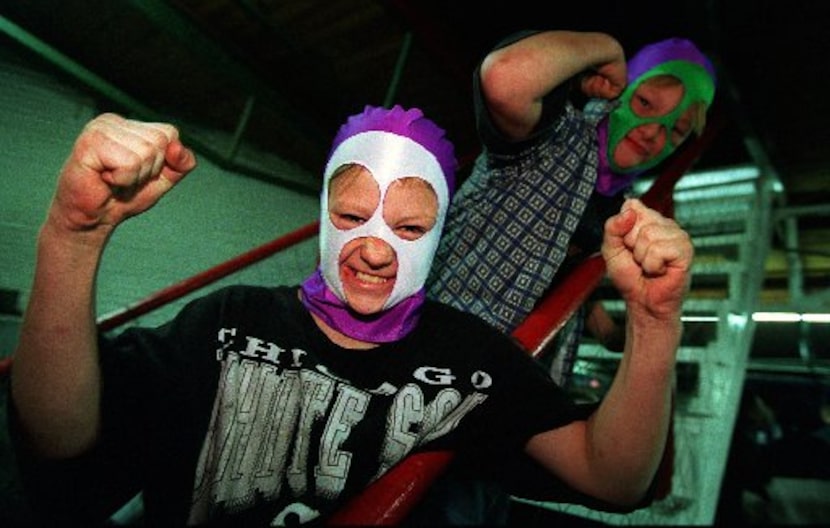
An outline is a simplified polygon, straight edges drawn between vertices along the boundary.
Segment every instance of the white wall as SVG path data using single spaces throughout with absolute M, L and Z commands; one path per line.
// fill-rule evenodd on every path
M 152 210 L 122 225 L 109 243 L 99 275 L 98 314 L 109 314 L 147 297 L 151 294 L 318 219 L 318 197 L 225 171 L 201 157 L 199 166 Z M 92 97 L 66 85 L 54 71 L 31 69 L 22 57 L 6 50 L 0 54 L 0 226 L 0 288 L 21 291 L 20 308 L 24 309 L 31 285 L 36 235 L 53 191 L 56 176 L 82 125 L 99 112 Z M 298 283 L 313 270 L 317 252 L 316 236 L 288 251 L 269 258 L 201 290 L 199 294 L 232 282 L 273 285 Z M 294 165 L 262 154 L 259 165 L 268 165 L 281 177 L 296 180 L 310 177 Z M 182 300 L 144 316 L 137 322 L 156 325 L 188 299 Z M 0 356 L 9 352 L 7 343 L 0 343 Z

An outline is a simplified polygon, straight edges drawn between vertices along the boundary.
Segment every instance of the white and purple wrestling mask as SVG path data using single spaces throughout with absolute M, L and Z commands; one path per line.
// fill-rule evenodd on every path
M 445 132 L 415 108 L 406 111 L 398 105 L 390 109 L 366 106 L 362 113 L 350 117 L 335 136 L 324 174 L 320 205 L 320 266 L 301 286 L 304 305 L 330 326 L 347 336 L 364 341 L 378 343 L 395 341 L 406 335 L 416 325 L 425 297 L 424 287 L 441 234 L 445 217 L 454 188 L 456 164 L 453 145 L 445 136 Z M 339 272 L 339 260 L 342 249 L 350 241 L 364 237 L 375 237 L 383 240 L 394 249 L 398 263 L 398 271 L 394 287 L 382 310 L 378 314 L 364 315 L 349 310 Z M 438 201 L 436 221 L 432 229 L 416 240 L 404 240 L 395 235 L 383 219 L 384 198 L 390 185 L 398 179 L 413 176 L 423 178 L 435 191 Z M 355 164 L 366 167 L 380 188 L 380 204 L 368 220 L 354 229 L 340 230 L 333 225 L 328 214 L 329 185 L 332 177 L 341 166 Z

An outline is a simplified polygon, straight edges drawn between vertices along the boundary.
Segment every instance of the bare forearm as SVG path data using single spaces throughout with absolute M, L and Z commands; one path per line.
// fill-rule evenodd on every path
M 569 79 L 586 70 L 612 62 L 624 63 L 624 55 L 621 45 L 612 37 L 604 33 L 592 32 L 550 31 L 533 35 L 489 54 L 482 65 L 482 91 L 498 125 L 505 127 L 505 132 L 520 137 L 530 132 L 529 128 L 539 119 L 542 97 Z
M 602 250 L 609 277 L 626 302 L 626 341 L 622 358 L 611 386 L 598 408 L 586 422 L 579 422 L 533 437 L 527 446 L 528 452 L 580 490 L 609 502 L 632 505 L 642 499 L 657 471 L 664 450 L 671 418 L 671 407 L 677 349 L 682 335 L 681 315 L 683 299 L 687 291 L 694 250 L 689 236 L 672 220 L 632 199 L 625 202 L 620 212 L 606 220 Z
M 680 341 L 681 321 L 659 322 L 642 319 L 638 322 L 630 319 L 627 324 L 625 351 L 614 380 L 600 407 L 589 421 L 589 432 L 594 460 L 601 472 L 606 473 L 622 492 L 639 490 L 643 493 L 651 481 L 661 460 L 670 423 L 676 349 Z M 619 481 L 621 475 L 627 476 L 628 481 L 624 483 Z
M 102 233 L 69 233 L 56 229 L 47 222 L 40 231 L 34 282 L 24 318 L 11 379 L 14 401 L 33 449 L 45 456 L 62 457 L 78 454 L 94 442 L 99 426 L 100 379 L 98 367 L 96 327 L 94 317 L 95 275 L 103 246 Z
M 105 113 L 92 120 L 84 127 L 62 169 L 48 215 L 38 237 L 38 252 L 33 287 L 24 319 L 12 374 L 12 393 L 25 433 L 36 451 L 48 457 L 68 457 L 81 453 L 96 441 L 100 426 L 101 375 L 98 364 L 97 334 L 95 320 L 95 283 L 98 266 L 108 238 L 120 222 L 147 211 L 196 165 L 196 157 L 180 142 L 177 128 L 167 123 L 148 123 L 126 119 L 116 114 Z
M 549 31 L 533 35 L 494 52 L 492 56 L 494 60 L 515 66 L 513 74 L 528 77 L 536 87 L 536 97 L 541 97 L 560 84 L 585 70 L 616 61 L 624 61 L 624 52 L 619 42 L 608 34 L 597 32 Z

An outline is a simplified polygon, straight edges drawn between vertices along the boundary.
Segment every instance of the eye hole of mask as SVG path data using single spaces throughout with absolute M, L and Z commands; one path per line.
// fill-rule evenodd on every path
M 330 179 L 328 189 L 328 212 L 332 224 L 339 230 L 348 230 L 359 226 L 370 220 L 380 202 L 380 188 L 368 169 L 359 164 L 346 164 L 337 169 Z
M 395 235 L 404 240 L 417 240 L 430 231 L 436 225 L 438 210 L 438 196 L 430 183 L 418 176 L 409 176 L 398 179 L 391 183 L 384 198 L 383 216 L 385 222 Z

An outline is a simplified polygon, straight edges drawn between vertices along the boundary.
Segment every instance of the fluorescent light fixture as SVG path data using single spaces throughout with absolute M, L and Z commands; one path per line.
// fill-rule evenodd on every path
M 798 322 L 815 323 L 830 323 L 830 313 L 806 313 L 784 312 L 754 312 L 751 319 L 756 322 L 771 322 L 794 323 Z M 681 317 L 681 321 L 685 322 L 700 323 L 716 323 L 720 321 L 720 317 L 713 315 L 685 315 Z M 739 326 L 745 324 L 745 319 L 737 314 L 729 314 L 728 321 L 733 324 Z
M 760 177 L 760 170 L 757 166 L 751 165 L 742 165 L 723 169 L 718 169 L 710 171 L 698 171 L 685 174 L 677 183 L 675 187 L 676 191 L 700 187 L 704 187 L 756 180 Z M 634 185 L 634 190 L 635 194 L 640 195 L 646 191 L 654 182 L 655 178 L 637 179 Z
M 716 316 L 682 316 L 681 319 L 684 322 L 718 322 L 720 319 Z
M 799 322 L 801 318 L 800 314 L 791 312 L 756 312 L 751 315 L 754 322 Z
M 830 314 L 822 313 L 807 313 L 783 312 L 756 312 L 751 315 L 754 322 L 798 322 L 821 323 L 830 323 Z

